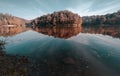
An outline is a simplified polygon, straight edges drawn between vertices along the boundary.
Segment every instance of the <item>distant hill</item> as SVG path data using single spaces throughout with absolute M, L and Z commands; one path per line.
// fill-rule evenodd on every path
M 17 17 L 7 14 L 4 14 L 0 13 L 0 36 L 5 36 L 12 35 L 22 32 L 26 30 L 26 24 L 30 21 Z
M 45 25 L 49 26 L 53 26 L 65 24 L 80 24 L 81 26 L 82 22 L 82 18 L 77 14 L 75 14 L 69 11 L 65 10 L 63 11 L 55 12 L 51 14 L 44 15 L 40 17 L 37 18 L 31 22 L 31 25 L 34 26 L 40 26 L 38 27 L 43 26 L 47 26 Z
M 90 25 L 88 26 L 93 25 L 99 25 L 103 24 L 108 25 L 120 25 L 120 11 L 110 14 L 102 15 L 90 16 L 86 16 L 82 17 L 83 21 L 83 25 Z
M 5 25 L 14 25 L 21 26 L 21 27 L 26 25 L 24 24 L 28 21 L 27 20 L 13 16 L 8 14 L 4 14 L 0 13 L 0 26 Z
M 70 25 L 77 24 L 81 25 L 82 24 L 83 26 L 87 26 L 100 25 L 100 26 L 103 25 L 103 26 L 106 25 L 120 25 L 120 11 L 110 14 L 103 15 L 99 15 L 87 16 L 81 17 L 77 14 L 70 12 L 72 11 L 65 10 L 63 11 L 61 11 L 55 12 L 51 14 L 44 15 L 35 19 L 31 20 L 27 20 L 14 16 L 8 14 L 4 14 L 0 13 L 0 26 L 5 25 L 14 25 L 24 27 L 32 27 L 30 26 L 35 27 L 48 26 L 52 26 L 50 27 L 59 25 L 61 26 L 64 25 L 64 26 L 68 24 Z

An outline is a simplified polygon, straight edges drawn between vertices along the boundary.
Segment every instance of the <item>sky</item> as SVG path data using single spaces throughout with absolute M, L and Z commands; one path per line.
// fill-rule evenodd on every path
M 53 13 L 55 11 L 68 10 L 78 14 L 81 16 L 85 16 L 98 15 L 103 15 L 108 13 L 112 13 L 117 11 L 120 10 L 120 0 L 0 0 L 0 13 L 5 13 L 13 15 L 19 17 L 30 20 L 31 19 L 33 19 L 49 13 Z

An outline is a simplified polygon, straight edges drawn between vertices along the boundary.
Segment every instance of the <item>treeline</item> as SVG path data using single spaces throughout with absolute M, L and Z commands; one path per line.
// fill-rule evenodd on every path
M 30 23 L 34 26 L 40 26 L 51 25 L 51 26 L 59 24 L 82 24 L 82 18 L 77 14 L 75 14 L 69 11 L 65 10 L 64 11 L 54 12 L 53 14 L 49 14 L 41 16 L 42 17 L 37 18 Z
M 100 15 L 94 16 L 86 16 L 82 18 L 83 20 L 83 25 L 99 25 L 103 24 L 108 25 L 120 25 L 120 11 L 117 12 L 112 14 L 108 14 L 99 16 Z
M 14 25 L 21 26 L 25 26 L 25 24 L 26 20 L 13 16 L 8 14 L 4 14 L 0 13 L 0 26 L 3 25 Z

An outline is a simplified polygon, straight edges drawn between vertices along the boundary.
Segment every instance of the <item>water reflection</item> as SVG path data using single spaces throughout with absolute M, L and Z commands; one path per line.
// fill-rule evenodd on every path
M 119 31 L 120 27 L 116 26 L 99 26 L 101 27 L 97 26 L 93 26 L 95 27 L 44 27 L 36 28 L 35 31 L 36 31 L 43 34 L 56 37 L 61 38 L 65 38 L 66 39 L 71 37 L 74 36 L 78 35 L 79 33 L 83 33 L 98 34 L 109 35 L 110 36 L 120 38 L 120 29 Z
M 61 38 L 65 38 L 65 39 L 69 38 L 73 36 L 75 36 L 81 32 L 81 27 L 39 27 L 41 28 L 36 28 L 35 31 L 36 31 L 43 34 L 56 37 Z
M 8 37 L 8 43 L 9 44 L 5 45 L 5 50 L 7 54 L 26 56 L 30 59 L 32 64 L 30 67 L 30 76 L 78 76 L 119 76 L 120 70 L 120 59 L 119 61 L 120 55 L 119 48 L 120 43 L 120 39 L 109 37 L 110 36 L 116 37 L 120 37 L 120 32 L 119 27 L 110 27 L 105 27 L 57 27 L 40 27 L 33 30 L 31 30 L 24 32 L 17 27 L 5 27 L 0 30 L 0 35 L 5 36 L 9 36 L 14 35 L 16 36 L 10 37 Z M 90 33 L 91 34 L 86 34 L 86 33 Z M 109 35 L 109 36 L 104 36 L 105 35 Z M 100 35 L 100 34 L 104 34 L 104 35 Z M 19 35 L 15 35 L 16 34 L 17 34 Z M 63 38 L 65 39 L 60 39 Z
M 114 37 L 120 38 L 120 27 L 118 26 L 111 26 L 107 25 L 109 26 L 98 26 L 86 27 L 82 27 L 82 33 L 86 33 L 95 34 L 99 34 L 108 35 Z
M 10 43 L 6 45 L 6 49 L 5 49 L 8 54 L 20 55 L 29 57 L 33 63 L 30 70 L 32 74 L 31 76 L 35 75 L 36 76 L 79 76 L 119 76 L 120 74 L 118 74 L 120 69 L 120 62 L 119 57 L 120 59 L 120 55 L 119 48 L 120 50 L 119 44 L 120 46 L 120 40 L 118 39 L 107 36 L 102 35 L 88 34 L 81 33 L 76 36 L 72 37 L 68 39 L 65 39 L 50 37 L 46 35 L 33 31 L 30 30 L 17 35 L 10 38 L 9 36 Z M 20 41 L 16 41 L 17 39 L 21 39 Z
M 67 39 L 73 36 L 75 36 L 79 34 L 80 33 L 86 33 L 95 34 L 99 34 L 108 35 L 113 37 L 120 38 L 120 29 L 119 31 L 120 27 L 116 26 L 92 26 L 86 27 L 88 26 L 84 27 L 74 27 L 71 25 L 73 27 L 68 26 L 70 27 L 59 27 L 61 26 L 57 27 L 43 27 L 35 28 L 34 30 L 38 32 L 46 35 L 53 36 L 58 38 L 62 38 Z M 26 28 L 24 27 L 18 26 L 20 27 L 14 26 L 9 26 L 11 27 L 7 26 L 4 26 L 0 27 L 0 36 L 12 36 L 22 32 L 26 30 Z
M 2 25 L 4 26 L 0 26 L 0 36 L 12 36 L 22 32 L 26 30 L 26 28 L 22 26 L 12 25 Z

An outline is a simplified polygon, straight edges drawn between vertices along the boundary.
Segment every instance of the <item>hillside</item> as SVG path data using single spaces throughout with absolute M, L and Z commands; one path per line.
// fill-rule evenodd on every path
M 120 11 L 110 14 L 103 15 L 91 16 L 86 16 L 82 17 L 83 21 L 83 25 L 90 25 L 88 26 L 93 25 L 99 25 L 103 24 L 108 25 L 120 25 Z
M 57 26 L 55 25 L 59 26 L 57 25 L 68 24 L 80 24 L 81 26 L 82 22 L 82 18 L 77 14 L 75 14 L 69 11 L 65 10 L 63 11 L 55 12 L 51 14 L 44 15 L 40 17 L 37 18 L 30 23 L 32 24 L 30 25 L 39 27 L 42 26 Z
M 25 26 L 25 24 L 26 20 L 21 18 L 16 17 L 8 14 L 4 14 L 0 13 L 0 26 L 3 25 L 14 25 L 21 26 Z
M 16 25 L 16 27 L 21 27 L 25 28 L 27 25 L 27 27 L 31 27 L 32 25 L 32 28 L 44 26 L 48 26 L 52 27 L 53 26 L 72 25 L 78 25 L 76 26 L 80 25 L 81 27 L 81 24 L 84 26 L 88 25 L 86 26 L 101 25 L 120 25 L 120 11 L 110 14 L 103 15 L 99 15 L 87 16 L 81 17 L 77 14 L 72 13 L 71 11 L 65 10 L 63 11 L 61 11 L 55 12 L 51 14 L 44 15 L 35 19 L 29 21 L 18 17 L 13 16 L 8 14 L 4 14 L 0 13 L 0 29 L 1 27 L 1 26 L 6 25 Z
M 29 21 L 18 17 L 16 17 L 8 14 L 4 14 L 0 13 L 0 37 L 1 35 L 4 36 L 10 35 L 14 34 L 19 33 L 26 30 L 26 23 Z

